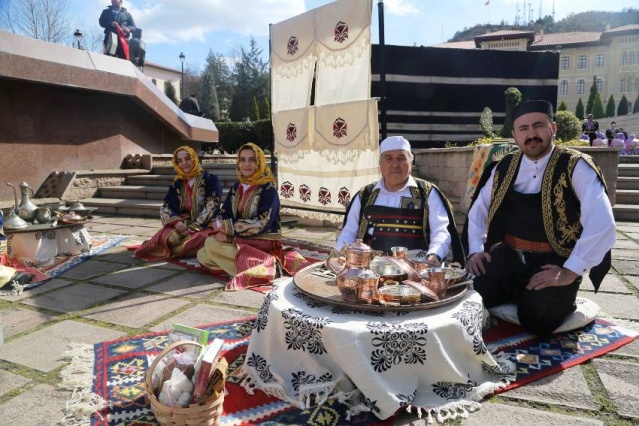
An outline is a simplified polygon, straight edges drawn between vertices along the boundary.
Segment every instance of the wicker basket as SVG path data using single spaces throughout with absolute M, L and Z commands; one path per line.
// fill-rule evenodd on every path
M 161 425 L 166 426 L 207 425 L 208 426 L 219 425 L 223 410 L 224 392 L 222 392 L 218 398 L 213 398 L 204 402 L 203 404 L 191 404 L 188 408 L 178 407 L 170 407 L 160 403 L 153 392 L 152 383 L 152 378 L 153 372 L 160 360 L 172 350 L 183 345 L 188 345 L 203 346 L 198 343 L 193 341 L 183 340 L 168 345 L 155 359 L 147 371 L 145 381 L 145 390 L 153 412 L 157 420 Z

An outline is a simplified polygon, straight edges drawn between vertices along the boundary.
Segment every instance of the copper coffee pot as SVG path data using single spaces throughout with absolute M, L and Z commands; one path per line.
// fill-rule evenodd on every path
M 326 266 L 337 274 L 336 281 L 338 288 L 346 301 L 357 302 L 358 280 L 358 275 L 365 272 L 371 272 L 370 267 L 371 259 L 384 253 L 382 251 L 374 250 L 360 239 L 339 251 L 335 250 L 330 254 L 326 262 Z

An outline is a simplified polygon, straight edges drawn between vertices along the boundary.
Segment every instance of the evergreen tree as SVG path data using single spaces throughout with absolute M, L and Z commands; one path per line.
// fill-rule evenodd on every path
M 513 87 L 509 87 L 505 92 L 505 114 L 504 125 L 500 131 L 500 136 L 504 138 L 512 137 L 513 126 L 511 113 L 513 108 L 521 102 L 522 96 L 521 92 L 517 88 Z
M 214 76 L 210 70 L 205 70 L 202 76 L 202 84 L 200 90 L 199 103 L 201 111 L 205 117 L 209 118 L 215 121 L 219 119 L 220 115 L 220 109 Z
M 560 104 L 557 109 L 557 111 L 567 111 L 568 109 L 567 105 L 566 105 L 565 101 L 562 100 Z
M 267 119 L 270 120 L 271 118 L 271 110 L 269 98 L 265 96 L 265 97 L 262 98 L 262 102 L 260 108 L 261 115 L 263 119 Z
M 619 103 L 617 110 L 617 116 L 621 116 L 626 115 L 629 113 L 628 108 L 628 101 L 624 94 Z
M 234 121 L 241 121 L 251 116 L 251 108 L 253 96 L 257 99 L 268 95 L 268 76 L 266 63 L 261 58 L 262 49 L 258 48 L 255 39 L 251 37 L 250 44 L 250 48 L 248 51 L 241 47 L 240 59 L 236 62 L 233 74 L 235 82 L 235 91 L 230 108 L 230 118 Z
M 635 100 L 633 108 L 633 113 L 638 113 L 639 111 L 639 94 Z
M 481 113 L 479 122 L 483 133 L 485 138 L 490 138 L 494 137 L 493 126 L 493 116 L 492 111 L 489 107 L 485 107 Z
M 230 106 L 233 96 L 235 86 L 230 68 L 228 64 L 228 58 L 219 53 L 214 53 L 211 49 L 207 55 L 205 72 L 210 72 L 212 75 L 215 83 L 218 102 L 220 112 L 219 113 L 220 117 L 227 117 L 229 112 Z
M 587 101 L 586 108 L 586 114 L 591 114 L 592 112 L 597 93 L 598 93 L 596 81 L 596 76 L 597 75 L 593 76 L 593 83 L 590 89 L 590 93 Z
M 595 119 L 597 119 L 605 117 L 604 108 L 603 109 L 603 104 L 600 93 L 597 93 L 596 96 L 594 103 L 592 112 L 594 120 Z
M 251 107 L 251 116 L 250 114 L 251 121 L 256 121 L 260 119 L 260 113 L 256 97 L 253 97 Z
M 575 112 L 575 116 L 580 120 L 583 120 L 585 116 L 584 111 L 584 106 L 583 102 L 581 98 L 579 98 L 576 108 Z
M 164 84 L 164 92 L 167 97 L 173 102 L 177 105 L 176 92 L 175 88 L 171 82 L 169 81 L 165 81 Z
M 609 117 L 614 117 L 615 115 L 616 107 L 614 97 L 611 93 L 606 106 L 606 116 Z

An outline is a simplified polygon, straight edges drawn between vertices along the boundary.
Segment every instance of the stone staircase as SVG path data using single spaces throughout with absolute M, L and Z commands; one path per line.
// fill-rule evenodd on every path
M 616 202 L 613 208 L 614 217 L 618 221 L 639 222 L 639 156 L 620 156 L 620 160 L 618 168 L 618 172 L 616 194 Z
M 147 174 L 128 175 L 120 186 L 98 187 L 96 195 L 91 198 L 85 198 L 81 200 L 86 207 L 98 207 L 97 214 L 107 214 L 157 218 L 168 188 L 175 176 L 175 171 L 171 165 L 153 165 L 151 171 Z M 219 177 L 223 190 L 222 200 L 237 178 L 235 172 L 235 164 L 213 163 L 215 164 L 204 164 L 203 168 L 214 173 Z

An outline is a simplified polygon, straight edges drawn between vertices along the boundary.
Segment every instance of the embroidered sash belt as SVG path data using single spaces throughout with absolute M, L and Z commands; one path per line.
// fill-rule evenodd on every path
M 542 241 L 535 241 L 525 240 L 514 236 L 510 234 L 506 234 L 504 238 L 504 243 L 511 248 L 516 250 L 520 250 L 525 252 L 548 253 L 554 252 L 550 243 Z

